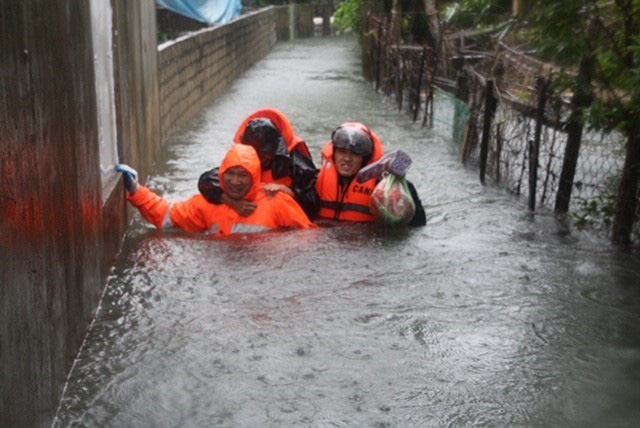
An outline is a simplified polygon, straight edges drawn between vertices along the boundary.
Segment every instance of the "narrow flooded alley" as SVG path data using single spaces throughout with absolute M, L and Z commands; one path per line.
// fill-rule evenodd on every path
M 427 227 L 388 232 L 364 225 L 326 223 L 317 229 L 248 235 L 217 240 L 178 231 L 160 232 L 135 214 L 89 335 L 72 371 L 54 426 L 154 426 L 279 427 L 304 425 L 318 427 L 533 426 L 628 426 L 640 420 L 640 267 L 635 256 L 615 251 L 604 240 L 559 228 L 551 214 L 529 214 L 523 200 L 478 182 L 477 173 L 461 166 L 453 144 L 415 123 L 362 77 L 358 42 L 353 38 L 334 37 L 281 43 L 168 142 L 147 186 L 172 202 L 196 194 L 199 174 L 219 164 L 244 116 L 267 105 L 282 110 L 309 146 L 316 166 L 320 166 L 320 151 L 336 126 L 351 119 L 365 123 L 382 138 L 386 151 L 402 148 L 414 158 L 408 178 L 416 187 L 427 212 Z

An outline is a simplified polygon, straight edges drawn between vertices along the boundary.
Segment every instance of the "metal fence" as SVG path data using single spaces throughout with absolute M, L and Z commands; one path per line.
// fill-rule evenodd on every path
M 370 69 L 367 74 L 375 83 L 376 89 L 396 98 L 399 109 L 405 110 L 416 120 L 453 142 L 458 149 L 462 163 L 478 167 L 482 183 L 490 182 L 526 199 L 530 209 L 554 209 L 565 153 L 567 139 L 566 122 L 571 111 L 567 98 L 550 90 L 552 67 L 502 44 L 492 53 L 447 47 L 452 43 L 445 43 L 441 55 L 436 55 L 429 47 L 392 44 L 389 39 L 388 20 L 383 16 L 369 16 L 364 21 L 363 54 Z M 584 128 L 570 200 L 569 212 L 577 226 L 588 226 L 597 231 L 608 232 L 612 221 L 624 154 L 625 139 L 621 134 L 600 132 Z M 635 222 L 634 236 L 640 237 L 639 221 Z

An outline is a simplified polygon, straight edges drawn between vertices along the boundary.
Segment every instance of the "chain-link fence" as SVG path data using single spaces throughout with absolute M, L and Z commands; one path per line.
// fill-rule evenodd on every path
M 571 114 L 571 106 L 565 95 L 553 93 L 551 78 L 553 67 L 501 43 L 495 52 L 445 48 L 439 58 L 429 47 L 391 44 L 388 19 L 383 16 L 369 16 L 364 21 L 363 54 L 370 69 L 367 76 L 375 82 L 376 89 L 396 98 L 399 109 L 405 110 L 424 125 L 453 142 L 459 150 L 462 163 L 479 167 L 482 182 L 489 181 L 527 199 L 530 209 L 558 209 L 558 199 L 569 196 L 560 185 L 566 152 L 573 158 L 575 166 L 567 211 L 578 226 L 587 226 L 604 233 L 609 231 L 613 217 L 624 156 L 625 138 L 620 134 L 583 129 L 577 156 L 566 150 L 569 136 L 567 124 Z M 634 233 L 636 239 L 640 237 L 640 222 L 636 221 Z

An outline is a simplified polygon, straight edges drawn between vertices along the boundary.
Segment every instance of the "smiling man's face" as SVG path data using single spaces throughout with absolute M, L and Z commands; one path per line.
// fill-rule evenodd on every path
M 222 177 L 223 179 L 224 191 L 230 198 L 238 200 L 243 199 L 250 191 L 253 181 L 250 173 L 245 168 L 238 166 L 234 166 L 225 171 Z

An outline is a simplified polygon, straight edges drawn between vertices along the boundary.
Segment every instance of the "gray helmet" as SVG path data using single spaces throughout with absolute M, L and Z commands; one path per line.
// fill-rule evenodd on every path
M 334 130 L 331 137 L 334 148 L 349 150 L 355 154 L 367 157 L 371 155 L 373 150 L 373 142 L 368 128 L 361 124 L 356 122 L 347 122 Z

